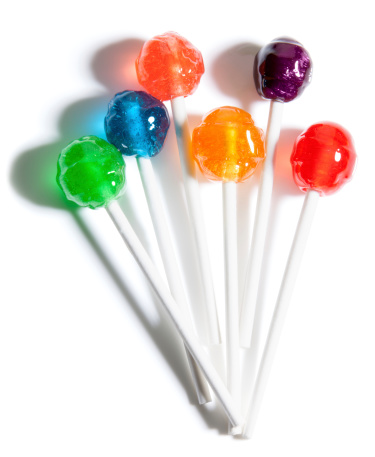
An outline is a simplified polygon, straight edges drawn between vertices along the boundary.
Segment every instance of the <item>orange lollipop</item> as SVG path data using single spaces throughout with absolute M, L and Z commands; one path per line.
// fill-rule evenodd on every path
M 265 157 L 263 137 L 263 132 L 256 127 L 250 114 L 239 108 L 226 106 L 211 111 L 203 118 L 202 122 L 193 132 L 193 154 L 203 174 L 210 180 L 243 182 L 253 174 L 257 166 Z
M 239 340 L 239 312 L 238 287 L 236 189 L 236 183 L 244 181 L 253 174 L 257 166 L 265 157 L 263 138 L 263 132 L 255 126 L 250 114 L 238 108 L 226 106 L 213 110 L 204 117 L 201 124 L 193 131 L 192 142 L 193 155 L 204 175 L 210 180 L 219 180 L 223 182 L 223 210 L 226 298 L 226 329 L 227 383 L 228 389 L 232 395 L 237 407 L 241 406 L 241 386 Z M 232 434 L 237 434 L 239 430 L 235 428 L 231 430 Z

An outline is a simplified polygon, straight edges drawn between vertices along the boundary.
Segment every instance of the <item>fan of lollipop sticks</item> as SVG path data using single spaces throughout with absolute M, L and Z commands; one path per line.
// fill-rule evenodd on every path
M 296 139 L 290 159 L 295 183 L 306 195 L 286 266 L 278 295 L 264 348 L 258 356 L 260 360 L 254 379 L 248 379 L 241 373 L 240 347 L 251 347 L 253 324 L 272 194 L 274 158 L 280 133 L 283 105 L 298 97 L 311 81 L 312 65 L 309 55 L 299 42 L 284 38 L 274 40 L 257 53 L 254 68 L 254 81 L 259 95 L 270 100 L 270 111 L 265 140 L 261 129 L 256 126 L 250 114 L 236 107 L 225 106 L 213 110 L 204 116 L 200 125 L 190 134 L 184 98 L 195 92 L 204 71 L 202 55 L 192 44 L 176 33 L 170 32 L 154 38 L 145 43 L 135 64 L 139 81 L 147 92 L 126 90 L 114 96 L 103 116 L 107 140 L 93 136 L 86 136 L 72 142 L 63 149 L 58 159 L 57 182 L 67 198 L 84 207 L 105 209 L 161 302 L 186 348 L 186 356 L 199 405 L 212 401 L 212 392 L 227 414 L 230 433 L 248 438 L 252 435 L 279 340 L 316 207 L 320 197 L 333 193 L 351 178 L 356 163 L 356 155 L 350 134 L 336 123 L 322 122 L 311 126 Z M 222 379 L 208 353 L 198 338 L 189 310 L 190 306 L 174 251 L 162 201 L 155 180 L 152 158 L 161 151 L 170 125 L 168 111 L 164 103 L 170 99 L 180 158 L 187 206 L 200 273 L 206 316 L 207 341 L 211 344 L 224 344 L 226 351 L 226 379 Z M 222 181 L 225 275 L 225 337 L 222 341 L 204 226 L 195 163 L 208 179 Z M 126 156 L 135 156 L 159 247 L 167 280 L 167 284 L 144 249 L 117 201 L 124 192 Z M 248 263 L 245 291 L 238 291 L 236 185 L 251 177 L 257 167 L 262 167 L 256 214 Z M 250 399 L 246 415 L 242 417 L 243 401 L 241 397 L 242 385 L 247 387 Z

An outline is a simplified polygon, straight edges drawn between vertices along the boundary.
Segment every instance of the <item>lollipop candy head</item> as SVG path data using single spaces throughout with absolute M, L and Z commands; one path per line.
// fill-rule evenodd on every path
M 336 191 L 344 185 L 351 178 L 356 162 L 356 155 L 351 135 L 344 129 L 337 124 L 324 122 L 326 123 L 314 124 L 296 138 L 291 158 L 294 179 L 296 183 L 302 191 L 313 190 L 318 192 L 322 195 L 328 195 Z
M 299 42 L 286 38 L 280 38 L 274 40 L 265 46 L 257 53 L 254 64 L 254 79 L 256 88 L 258 92 L 263 98 L 283 102 L 288 102 L 293 100 L 302 93 L 306 86 L 310 83 L 312 72 L 312 63 L 308 53 Z
M 201 124 L 193 130 L 192 142 L 193 155 L 204 175 L 209 179 L 213 180 L 242 182 L 253 174 L 258 163 L 262 161 L 265 156 L 263 138 L 263 132 L 255 126 L 252 117 L 246 111 L 233 107 L 225 106 L 209 112 L 202 120 Z
M 164 104 L 152 96 L 142 91 L 125 91 L 118 94 L 110 101 L 107 114 L 105 118 L 105 130 L 108 141 L 114 145 L 122 153 L 128 156 L 135 155 L 139 155 L 143 157 L 149 158 L 159 153 L 162 147 L 170 125 L 168 112 Z
M 95 136 L 86 136 L 72 142 L 62 150 L 59 156 L 57 166 L 57 183 L 63 191 L 67 199 L 72 201 L 81 206 L 87 206 L 93 209 L 99 207 L 106 206 L 113 200 L 119 197 L 123 190 L 125 182 L 125 164 L 122 155 L 114 146 Z
M 184 96 L 185 97 L 191 94 L 195 91 L 204 72 L 204 66 L 202 56 L 199 50 L 194 47 L 189 41 L 174 32 L 169 32 L 155 37 L 145 43 L 136 61 L 136 70 L 139 82 L 150 94 L 162 101 Z

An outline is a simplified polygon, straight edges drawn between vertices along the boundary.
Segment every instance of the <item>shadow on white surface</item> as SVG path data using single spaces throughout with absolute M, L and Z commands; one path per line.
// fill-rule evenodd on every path
M 238 107 L 246 111 L 251 112 L 251 105 L 255 102 L 260 102 L 253 80 L 253 67 L 255 56 L 261 47 L 258 43 L 244 42 L 232 46 L 220 54 L 214 61 L 211 70 L 212 76 L 220 90 L 225 94 L 235 98 L 239 102 Z

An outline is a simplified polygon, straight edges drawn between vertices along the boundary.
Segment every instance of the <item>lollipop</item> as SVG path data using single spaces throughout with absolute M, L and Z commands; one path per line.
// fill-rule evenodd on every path
M 263 132 L 256 127 L 250 115 L 241 109 L 226 106 L 213 110 L 204 117 L 200 125 L 193 130 L 192 143 L 193 154 L 202 172 L 209 179 L 223 181 L 223 209 L 226 297 L 226 325 L 227 369 L 227 384 L 236 404 L 240 406 L 241 380 L 240 373 L 238 311 L 238 272 L 237 247 L 236 183 L 242 182 L 253 174 L 257 166 L 264 158 Z M 232 430 L 232 434 L 237 434 L 240 430 Z
M 320 123 L 312 126 L 300 135 L 296 140 L 291 158 L 294 180 L 301 190 L 306 192 L 306 196 L 285 270 L 272 319 L 255 384 L 244 430 L 244 436 L 251 438 L 253 431 L 279 340 L 304 250 L 317 204 L 320 196 L 328 195 L 336 191 L 346 183 L 351 178 L 356 162 L 356 155 L 350 134 L 338 125 L 331 123 Z
M 170 32 L 155 37 L 144 44 L 136 63 L 137 76 L 140 83 L 150 94 L 163 101 L 170 100 L 180 97 L 185 97 L 192 94 L 196 89 L 204 72 L 204 65 L 201 53 L 187 40 L 175 32 Z
M 201 369 L 234 426 L 238 426 L 241 421 L 240 415 L 229 393 L 205 351 L 201 346 L 190 322 L 186 320 L 184 312 L 178 307 L 156 269 L 130 225 L 126 217 L 115 200 L 122 192 L 125 181 L 124 171 L 126 166 L 120 153 L 114 146 L 94 136 L 88 136 L 72 142 L 61 153 L 58 160 L 57 181 L 67 198 L 82 206 L 88 206 L 92 208 L 104 207 L 118 230 L 125 243 L 145 275 L 186 346 Z
M 93 136 L 86 136 L 72 142 L 63 150 L 59 156 L 57 166 L 57 182 L 67 198 L 80 206 L 85 206 L 94 209 L 106 206 L 113 200 L 119 198 L 124 189 L 125 181 L 125 164 L 121 155 L 115 147 L 100 138 Z
M 257 91 L 262 98 L 280 102 L 289 102 L 293 100 L 301 94 L 310 82 L 312 70 L 311 60 L 308 53 L 298 41 L 283 37 L 274 40 L 259 51 L 256 56 L 254 66 L 254 80 Z
M 249 347 L 251 343 L 253 323 L 255 311 L 262 260 L 271 202 L 274 170 L 273 162 L 280 131 L 282 112 L 284 103 L 290 102 L 300 95 L 311 80 L 312 64 L 307 51 L 296 41 L 286 38 L 280 38 L 273 41 L 261 49 L 256 56 L 254 66 L 254 80 L 258 93 L 264 98 L 271 100 L 266 137 L 266 155 L 260 183 L 254 227 L 246 278 L 241 315 L 240 330 L 241 344 L 245 347 Z
M 105 129 L 108 140 L 118 148 L 120 152 L 128 156 L 137 155 L 137 163 L 155 232 L 169 285 L 172 295 L 176 302 L 188 314 L 188 304 L 174 251 L 171 243 L 171 239 L 154 174 L 151 158 L 160 152 L 169 128 L 169 118 L 167 110 L 163 103 L 145 92 L 141 91 L 125 91 L 118 94 L 110 101 L 107 114 L 105 118 Z M 205 379 L 191 355 L 187 351 L 187 358 L 199 403 L 203 404 L 211 401 L 209 389 Z
M 202 223 L 204 219 L 200 202 L 199 191 L 194 163 L 191 157 L 191 141 L 184 99 L 195 91 L 204 72 L 204 66 L 201 53 L 188 41 L 176 33 L 170 32 L 153 38 L 145 43 L 136 61 L 136 69 L 139 82 L 150 94 L 161 100 L 171 100 L 172 109 L 182 169 L 188 210 L 193 230 L 200 271 L 200 275 L 205 296 L 205 303 L 207 311 L 209 338 L 211 343 L 220 343 L 220 335 L 214 291 L 205 233 Z
M 164 104 L 157 99 L 143 91 L 134 91 L 129 90 L 116 94 L 109 104 L 108 111 L 105 120 L 105 130 L 108 141 L 114 145 L 123 155 L 130 156 L 136 155 L 141 158 L 150 158 L 159 153 L 164 143 L 170 124 L 168 112 Z
M 251 115 L 241 109 L 229 106 L 225 106 L 211 111 L 203 117 L 201 124 L 193 132 L 192 141 L 193 155 L 203 174 L 209 179 L 223 182 L 224 188 L 229 187 L 236 188 L 231 184 L 243 182 L 253 174 L 258 164 L 264 160 L 263 132 L 255 126 Z

